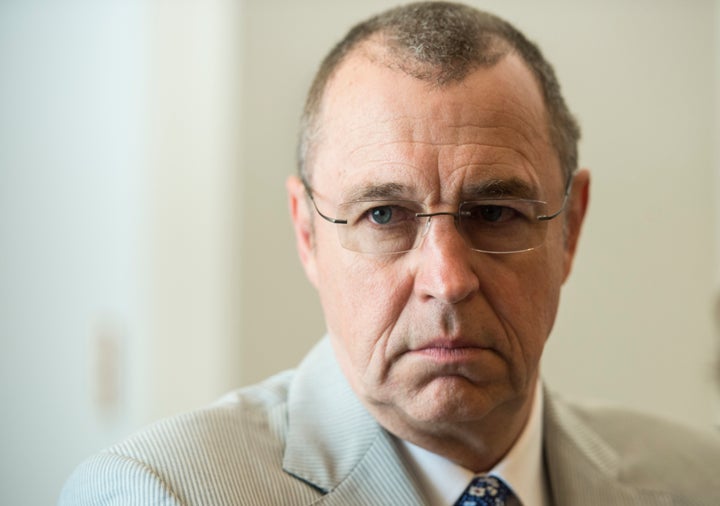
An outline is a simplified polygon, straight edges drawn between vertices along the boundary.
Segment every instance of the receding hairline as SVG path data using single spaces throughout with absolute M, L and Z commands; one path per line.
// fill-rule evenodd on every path
M 481 69 L 491 69 L 514 53 L 536 81 L 531 69 L 522 56 L 516 52 L 510 43 L 499 35 L 491 34 L 492 49 L 481 59 L 466 61 L 452 68 L 441 64 L 423 62 L 414 58 L 411 51 L 394 43 L 392 35 L 384 31 L 370 33 L 366 38 L 358 41 L 342 55 L 322 81 L 323 86 L 306 105 L 303 117 L 304 124 L 302 128 L 303 136 L 302 143 L 312 140 L 313 149 L 318 146 L 318 135 L 321 131 L 323 112 L 328 90 L 339 73 L 352 61 L 359 58 L 371 63 L 414 78 L 426 84 L 431 88 L 442 89 L 462 82 L 472 73 Z M 308 148 L 303 155 L 309 160 L 312 156 L 308 146 L 301 145 L 299 149 Z M 306 172 L 305 176 L 311 176 Z
M 476 50 L 473 58 L 462 57 L 457 55 L 448 55 L 448 60 L 435 59 L 427 61 L 418 58 L 414 48 L 403 46 L 393 33 L 388 31 L 378 31 L 359 41 L 347 53 L 328 77 L 328 83 L 344 63 L 353 56 L 361 55 L 373 62 L 401 72 L 439 88 L 463 81 L 470 74 L 480 68 L 491 68 L 512 51 L 512 47 L 505 39 L 494 33 L 483 34 L 482 40 L 477 42 L 481 49 Z
M 461 81 L 469 74 L 477 69 L 491 67 L 511 53 L 515 53 L 529 70 L 540 89 L 550 138 L 560 163 L 560 168 L 567 181 L 578 168 L 577 144 L 581 134 L 579 126 L 564 99 L 555 71 L 538 46 L 511 24 L 498 16 L 463 4 L 431 1 L 408 4 L 385 11 L 354 26 L 323 60 L 308 93 L 301 121 L 297 156 L 300 176 L 309 180 L 322 106 L 329 82 L 350 57 L 360 48 L 367 47 L 366 41 L 381 41 L 381 48 L 390 67 L 439 87 Z

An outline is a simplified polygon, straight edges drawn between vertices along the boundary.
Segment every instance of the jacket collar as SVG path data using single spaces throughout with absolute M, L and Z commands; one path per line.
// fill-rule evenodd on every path
M 369 504 L 389 501 L 393 504 L 420 504 L 424 502 L 414 477 L 399 453 L 396 439 L 385 431 L 366 410 L 351 389 L 337 363 L 328 337 L 324 337 L 311 351 L 299 366 L 289 388 L 288 397 L 288 429 L 283 468 L 289 473 L 328 494 L 323 500 L 323 504 Z
M 551 503 L 556 505 L 595 504 L 600 498 L 604 504 L 643 506 L 674 505 L 672 496 L 658 492 L 643 490 L 624 484 L 621 478 L 621 459 L 613 448 L 585 423 L 572 407 L 565 404 L 546 391 L 545 396 L 544 429 L 544 452 L 549 482 L 553 499 Z

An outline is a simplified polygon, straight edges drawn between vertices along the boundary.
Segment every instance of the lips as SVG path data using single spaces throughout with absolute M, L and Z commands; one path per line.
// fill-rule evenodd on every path
M 436 350 L 441 351 L 448 350 L 446 351 L 468 349 L 485 349 L 488 347 L 482 345 L 474 340 L 461 337 L 456 338 L 439 338 L 412 348 L 411 351 L 423 351 Z

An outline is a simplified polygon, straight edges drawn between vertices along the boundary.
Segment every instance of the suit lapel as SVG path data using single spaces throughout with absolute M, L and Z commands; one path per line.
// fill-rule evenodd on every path
M 416 506 L 427 503 L 415 479 L 398 453 L 395 439 L 383 430 L 380 436 L 359 461 L 357 467 L 334 489 L 318 503 L 328 506 L 368 505 L 373 504 L 387 504 L 407 506 Z
M 604 504 L 636 506 L 648 505 L 657 506 L 674 504 L 672 498 L 665 494 L 642 490 L 623 484 L 620 480 L 620 461 L 616 453 L 568 407 L 545 392 L 544 435 L 544 456 L 554 505 L 559 506 L 583 504 Z
M 414 478 L 399 454 L 395 439 L 381 428 L 356 397 L 337 364 L 327 336 L 312 350 L 298 368 L 288 393 L 288 428 L 283 467 L 287 472 L 325 493 L 320 502 L 327 505 L 376 504 L 385 503 L 415 505 L 424 503 Z

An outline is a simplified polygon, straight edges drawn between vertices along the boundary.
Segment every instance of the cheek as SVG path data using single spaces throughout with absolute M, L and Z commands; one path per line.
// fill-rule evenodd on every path
M 368 257 L 345 250 L 341 250 L 332 255 L 318 255 L 319 263 L 319 293 L 329 331 L 358 353 L 367 353 L 385 334 L 387 329 L 392 328 L 407 302 L 412 284 L 410 276 L 404 274 L 397 264 L 373 257 Z
M 390 351 L 397 339 L 392 337 L 398 333 L 398 324 L 411 292 L 412 283 L 409 277 L 401 275 L 397 265 L 379 265 L 376 259 L 368 259 L 351 254 L 354 258 L 338 263 L 343 268 L 324 270 L 320 285 L 320 296 L 325 318 L 339 364 L 354 390 L 363 398 L 380 386 L 386 377 L 391 366 Z M 401 328 L 399 334 L 404 335 Z
M 548 249 L 542 248 L 510 258 L 497 267 L 496 273 L 491 274 L 487 290 L 495 294 L 488 297 L 497 315 L 502 321 L 507 330 L 508 338 L 513 341 L 512 346 L 516 353 L 524 356 L 526 362 L 532 362 L 538 359 L 554 323 L 562 280 L 561 256 L 553 258 L 553 252 Z

